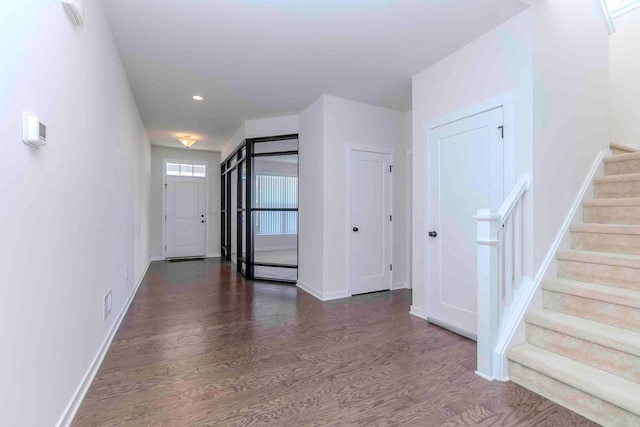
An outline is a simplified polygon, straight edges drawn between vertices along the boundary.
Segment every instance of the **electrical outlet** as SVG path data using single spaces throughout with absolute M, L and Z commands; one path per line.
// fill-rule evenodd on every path
M 106 320 L 110 313 L 112 308 L 112 290 L 110 290 L 105 294 L 104 299 L 104 317 L 103 315 L 104 320 Z

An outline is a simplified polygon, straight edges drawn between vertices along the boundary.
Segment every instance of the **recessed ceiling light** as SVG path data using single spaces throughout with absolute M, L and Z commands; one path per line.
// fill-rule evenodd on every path
M 192 98 L 197 101 L 202 101 L 204 98 L 202 96 L 198 95 L 194 95 Z

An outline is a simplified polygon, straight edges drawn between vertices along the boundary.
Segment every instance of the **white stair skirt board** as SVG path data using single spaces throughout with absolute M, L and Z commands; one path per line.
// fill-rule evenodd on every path
M 73 420 L 103 361 L 106 355 L 114 337 L 120 326 L 146 274 L 148 270 L 151 260 L 149 260 L 146 265 L 136 283 L 133 287 L 130 294 L 100 347 L 68 404 L 65 408 L 55 427 L 66 427 L 70 425 Z
M 508 348 L 521 343 L 513 341 L 519 328 L 524 328 L 524 316 L 548 271 L 550 266 L 556 261 L 556 254 L 569 230 L 570 226 L 579 211 L 587 193 L 592 186 L 594 178 L 598 175 L 603 174 L 603 159 L 612 153 L 608 150 L 604 150 L 598 153 L 557 235 L 545 257 L 541 266 L 533 280 L 523 283 L 519 297 L 514 300 L 514 307 L 509 318 L 506 319 L 496 346 L 495 359 L 499 366 L 497 380 L 505 381 L 509 380 L 507 359 L 506 354 Z

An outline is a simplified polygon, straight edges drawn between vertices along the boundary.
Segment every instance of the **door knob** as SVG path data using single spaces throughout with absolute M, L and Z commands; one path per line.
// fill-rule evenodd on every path
M 429 237 L 436 238 L 438 234 L 437 233 L 436 231 L 429 231 L 428 234 Z
M 356 232 L 360 231 L 359 230 L 358 227 L 353 227 L 353 231 Z
M 202 220 L 201 219 L 201 223 L 204 223 L 206 221 Z

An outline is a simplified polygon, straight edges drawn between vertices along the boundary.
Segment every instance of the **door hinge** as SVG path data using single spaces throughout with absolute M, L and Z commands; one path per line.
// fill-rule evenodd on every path
M 389 168 L 390 173 L 394 172 L 393 171 L 393 165 L 390 165 Z
M 498 126 L 498 128 L 501 132 L 501 138 L 504 139 L 504 126 L 502 125 L 500 126 Z
M 390 221 L 392 221 L 392 215 L 390 215 Z
M 167 183 L 164 184 L 165 190 L 167 187 Z
M 392 271 L 393 270 L 392 265 L 391 263 L 390 265 L 390 271 Z

